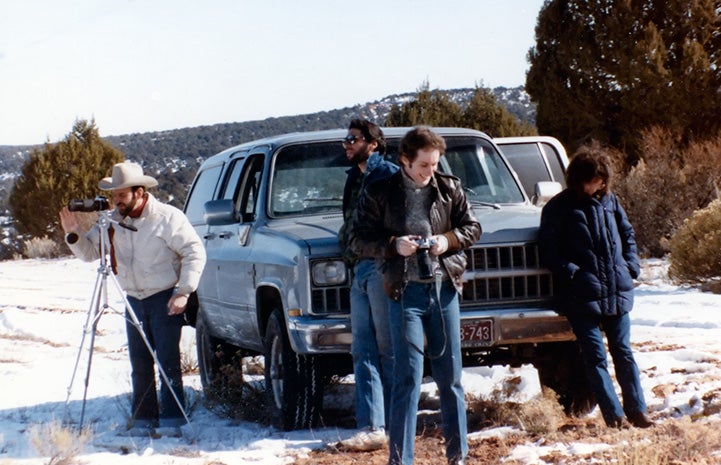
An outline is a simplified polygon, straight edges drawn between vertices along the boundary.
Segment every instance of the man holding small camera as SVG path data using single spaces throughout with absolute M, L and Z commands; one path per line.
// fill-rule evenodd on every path
M 399 151 L 400 170 L 388 178 L 369 185 L 360 200 L 350 237 L 350 246 L 359 256 L 382 258 L 383 286 L 389 299 L 390 328 L 395 360 L 390 413 L 390 465 L 411 465 L 413 461 L 417 414 L 425 355 L 429 357 L 434 378 L 439 390 L 448 464 L 463 465 L 468 451 L 464 392 L 461 383 L 460 311 L 458 295 L 462 286 L 462 275 L 466 267 L 466 258 L 463 251 L 477 241 L 481 233 L 481 226 L 472 213 L 459 180 L 455 177 L 437 172 L 439 161 L 446 148 L 444 139 L 427 127 L 421 126 L 410 130 L 401 141 Z M 424 333 L 427 343 L 424 355 Z
M 108 234 L 110 241 L 110 263 L 119 283 L 127 294 L 128 301 L 141 325 L 139 329 L 128 315 L 126 324 L 133 390 L 132 409 L 133 421 L 131 433 L 145 434 L 157 428 L 178 428 L 185 423 L 183 390 L 179 347 L 183 318 L 189 295 L 197 288 L 205 263 L 206 256 L 202 242 L 182 211 L 159 201 L 146 190 L 159 184 L 154 178 L 143 174 L 142 167 L 136 163 L 124 162 L 114 165 L 111 177 L 103 178 L 99 184 L 99 189 L 111 191 L 115 210 L 110 213 L 110 220 L 126 227 L 110 227 Z M 97 224 L 86 233 L 81 230 L 80 221 L 77 213 L 66 207 L 60 211 L 61 225 L 66 234 L 66 242 L 76 256 L 86 262 L 100 259 L 100 237 L 102 232 Z M 152 346 L 171 386 L 161 378 L 160 406 L 157 400 L 154 359 L 145 343 L 144 335 Z

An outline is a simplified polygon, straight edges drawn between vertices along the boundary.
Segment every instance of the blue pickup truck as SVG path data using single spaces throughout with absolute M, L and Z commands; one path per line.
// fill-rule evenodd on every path
M 341 145 L 345 129 L 281 135 L 234 146 L 206 160 L 197 173 L 185 205 L 186 214 L 204 242 L 208 259 L 197 294 L 199 307 L 196 326 L 197 350 L 202 383 L 208 394 L 227 385 L 228 363 L 240 368 L 240 357 L 264 355 L 266 387 L 274 425 L 285 430 L 311 427 L 320 419 L 324 385 L 331 376 L 350 372 L 349 272 L 342 259 L 336 233 L 342 223 L 342 197 L 348 163 Z M 484 233 L 469 251 L 461 306 L 461 324 L 464 365 L 533 364 L 538 370 L 541 383 L 555 390 L 567 411 L 577 413 L 589 410 L 595 404 L 583 376 L 575 340 L 567 321 L 553 310 L 553 282 L 551 274 L 540 266 L 536 239 L 540 218 L 540 206 L 563 187 L 563 172 L 568 161 L 562 147 L 549 138 L 492 139 L 480 131 L 457 128 L 433 128 L 446 139 L 447 149 L 439 170 L 459 176 Z M 399 141 L 409 128 L 385 128 L 389 158 L 396 158 Z

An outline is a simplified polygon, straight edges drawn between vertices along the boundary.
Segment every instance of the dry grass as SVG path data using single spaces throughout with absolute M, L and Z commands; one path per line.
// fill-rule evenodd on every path
M 648 429 L 627 428 L 621 429 L 607 428 L 599 415 L 577 418 L 565 417 L 553 391 L 544 391 L 540 396 L 523 403 L 509 403 L 502 399 L 514 389 L 513 379 L 509 378 L 501 391 L 494 393 L 490 399 L 468 399 L 469 433 L 510 425 L 516 429 L 510 434 L 479 439 L 470 439 L 467 465 L 506 464 L 523 464 L 510 458 L 515 448 L 524 444 L 534 447 L 538 445 L 551 446 L 551 451 L 538 463 L 630 465 L 721 465 L 721 424 L 716 413 L 694 417 L 657 419 L 657 425 Z M 322 450 L 311 451 L 307 456 L 296 458 L 295 465 L 316 465 L 387 464 L 388 448 L 372 452 L 352 452 L 329 446 Z M 445 464 L 443 435 L 438 422 L 428 422 L 420 417 L 416 440 L 416 465 Z M 712 404 L 712 400 L 721 396 L 720 392 L 713 391 L 704 396 Z
M 41 238 L 33 238 L 23 242 L 23 255 L 26 257 L 31 259 L 36 258 L 56 258 L 62 255 L 61 247 L 53 240 L 46 236 Z
M 180 355 L 181 372 L 184 376 L 187 375 L 197 374 L 199 369 L 198 364 L 197 357 L 195 354 L 195 346 L 194 341 L 189 341 L 185 347 L 181 348 Z
M 31 444 L 40 455 L 49 457 L 49 461 L 46 465 L 71 465 L 80 463 L 77 457 L 83 450 L 86 445 L 93 439 L 92 433 L 87 429 L 77 431 L 71 428 L 64 426 L 58 421 L 31 426 L 28 431 L 29 440 Z
M 505 436 L 470 440 L 467 465 L 506 464 L 527 463 L 515 461 L 509 458 L 515 447 L 525 444 L 559 445 L 556 449 L 541 458 L 543 462 L 570 465 L 590 464 L 623 465 L 721 465 L 721 429 L 718 421 L 693 421 L 687 417 L 680 419 L 667 419 L 651 429 L 616 429 L 606 428 L 601 420 L 594 418 L 566 418 L 555 433 L 537 434 L 521 431 Z M 354 464 L 379 465 L 387 463 L 388 447 L 372 452 L 351 452 L 329 447 L 323 450 L 311 451 L 307 456 L 298 458 L 294 463 L 298 465 L 350 465 Z M 445 448 L 440 430 L 425 430 L 416 437 L 416 465 L 445 464 L 444 452 Z M 587 444 L 592 452 L 569 452 L 572 444 Z
M 221 369 L 221 374 L 214 380 L 209 393 L 205 397 L 207 406 L 220 416 L 224 418 L 249 420 L 258 422 L 262 424 L 270 424 L 270 419 L 265 388 L 263 384 L 252 383 L 245 380 L 243 375 L 250 368 L 255 369 L 255 365 L 249 365 L 245 363 L 247 359 L 238 357 L 236 363 L 224 365 Z
M 0 334 L 0 338 L 2 339 L 14 341 L 23 341 L 28 342 L 37 343 L 51 347 L 67 347 L 70 345 L 66 343 L 57 343 L 47 339 L 35 336 L 28 334 Z
M 513 395 L 513 390 L 517 390 L 517 386 L 514 382 L 514 378 L 510 378 L 504 384 L 503 390 L 495 391 L 489 399 L 473 399 L 468 402 L 468 411 L 469 425 L 471 429 L 487 426 L 512 426 L 533 435 L 553 433 L 567 420 L 562 407 L 558 402 L 557 395 L 552 390 L 544 388 L 540 395 L 524 403 L 510 402 L 506 400 Z

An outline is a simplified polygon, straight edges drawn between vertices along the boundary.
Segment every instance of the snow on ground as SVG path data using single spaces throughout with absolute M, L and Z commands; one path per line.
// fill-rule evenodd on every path
M 110 281 L 109 308 L 100 318 L 88 377 L 87 365 L 90 353 L 79 349 L 97 276 L 95 264 L 70 259 L 0 261 L 0 464 L 46 464 L 49 460 L 30 439 L 41 427 L 67 420 L 79 422 L 86 377 L 88 381 L 84 425 L 92 425 L 92 440 L 78 456 L 87 465 L 128 464 L 277 464 L 293 463 L 294 457 L 351 435 L 353 430 L 326 428 L 311 431 L 281 432 L 256 423 L 223 418 L 205 407 L 198 376 L 184 377 L 191 424 L 183 429 L 184 437 L 151 439 L 119 436 L 128 421 L 130 400 L 130 380 L 121 297 Z M 637 302 L 632 315 L 632 336 L 650 414 L 661 422 L 665 418 L 697 414 L 704 394 L 721 390 L 721 296 L 672 285 L 665 280 L 665 262 L 647 260 L 637 294 Z M 517 400 L 522 401 L 541 391 L 534 368 L 466 368 L 463 380 L 467 393 L 487 397 L 510 376 L 522 377 Z M 545 463 L 538 458 L 551 449 L 565 451 L 567 455 L 582 454 L 594 446 L 587 444 L 527 444 L 515 448 L 511 458 L 527 463 Z M 325 400 L 346 407 L 352 404 L 352 389 L 341 388 Z M 185 327 L 181 345 L 184 352 L 195 358 L 194 329 Z M 508 434 L 509 428 L 497 428 L 471 434 L 477 437 Z M 431 382 L 423 388 L 432 393 L 435 387 Z M 83 347 L 89 347 L 89 335 Z

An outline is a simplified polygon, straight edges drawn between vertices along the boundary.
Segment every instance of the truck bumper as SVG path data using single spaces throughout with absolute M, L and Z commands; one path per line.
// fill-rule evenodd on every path
M 291 345 L 296 353 L 304 354 L 343 353 L 350 353 L 352 339 L 350 318 L 327 318 L 321 319 L 309 317 L 292 317 L 288 319 L 288 332 Z
M 543 308 L 520 310 L 499 309 L 495 310 L 461 310 L 461 324 L 473 320 L 490 320 L 492 324 L 492 339 L 481 343 L 464 343 L 463 348 L 468 349 L 519 344 L 558 342 L 575 340 L 575 336 L 566 318 L 551 310 Z M 288 331 L 291 345 L 297 354 L 319 354 L 350 353 L 352 339 L 350 318 L 319 319 L 310 317 L 293 317 L 288 319 Z
M 470 344 L 464 344 L 464 348 L 499 346 L 517 344 L 556 342 L 574 340 L 575 336 L 567 319 L 552 310 L 544 308 L 528 308 L 521 310 L 504 309 L 492 310 L 461 310 L 461 324 L 472 320 L 487 319 L 492 320 L 492 338 L 488 343 Z

